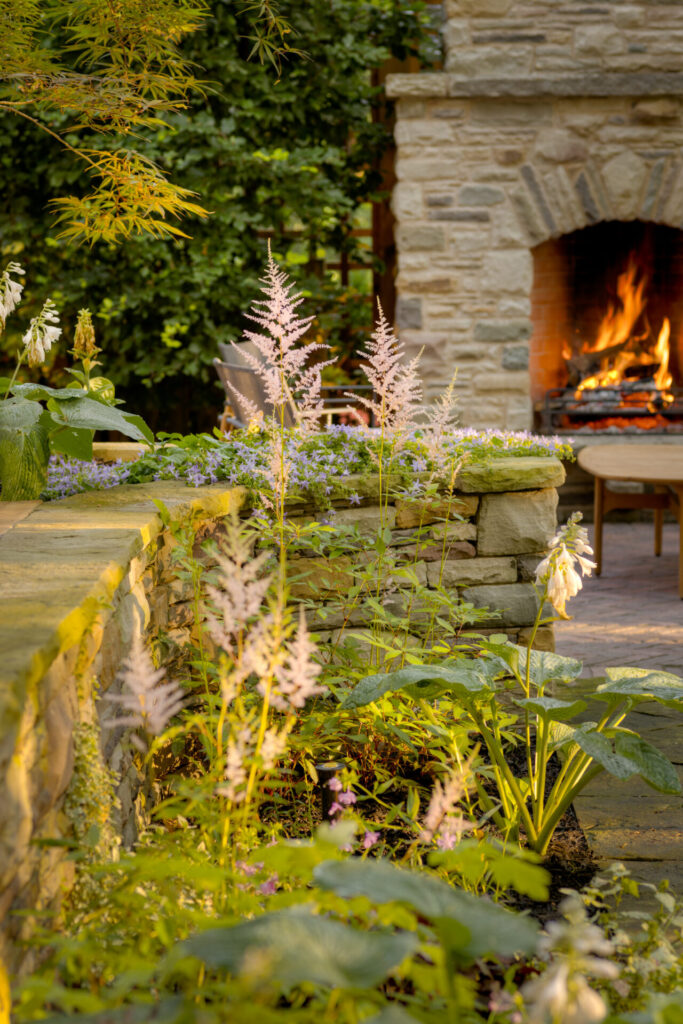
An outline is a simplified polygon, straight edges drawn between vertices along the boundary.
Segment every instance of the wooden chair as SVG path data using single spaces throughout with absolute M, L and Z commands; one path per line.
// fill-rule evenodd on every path
M 259 376 L 242 355 L 245 351 L 260 358 L 257 347 L 251 342 L 242 342 L 235 345 L 218 344 L 221 358 L 214 359 L 214 365 L 225 390 L 225 405 L 219 420 L 219 429 L 224 433 L 230 428 L 241 428 L 247 425 L 250 418 L 248 410 L 240 401 L 239 395 L 243 395 L 268 417 L 273 414 L 274 408 L 267 400 L 263 384 Z M 345 390 L 355 393 L 372 392 L 371 385 L 331 385 L 320 388 L 326 402 L 321 415 L 330 425 L 334 416 L 342 415 L 350 416 L 358 410 L 348 404 L 348 400 L 344 395 Z M 296 420 L 293 410 L 287 402 L 284 407 L 284 425 L 288 428 L 294 427 Z

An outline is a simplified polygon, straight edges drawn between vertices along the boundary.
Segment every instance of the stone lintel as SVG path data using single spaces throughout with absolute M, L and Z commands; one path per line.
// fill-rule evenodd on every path
M 650 98 L 654 96 L 683 95 L 683 72 L 604 73 L 555 77 L 465 78 L 441 72 L 420 72 L 412 74 L 393 74 L 388 76 L 386 82 L 387 95 L 393 99 L 418 96 L 426 98 L 504 98 L 644 96 Z

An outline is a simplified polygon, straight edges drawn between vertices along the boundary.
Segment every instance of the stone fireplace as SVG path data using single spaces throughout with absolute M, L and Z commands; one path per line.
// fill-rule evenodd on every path
M 397 247 L 397 324 L 409 353 L 422 349 L 423 376 L 433 390 L 457 368 L 464 424 L 524 429 L 539 425 L 546 390 L 570 385 L 581 347 L 591 349 L 604 316 L 623 305 L 624 273 L 642 302 L 626 347 L 637 355 L 625 374 L 632 393 L 638 379 L 654 380 L 655 352 L 663 321 L 668 320 L 668 369 L 673 389 L 683 384 L 683 71 L 683 3 L 607 0 L 592 5 L 570 0 L 445 0 L 445 70 L 388 76 L 387 91 L 396 101 L 397 183 L 393 194 Z M 670 420 L 669 390 L 662 387 L 652 409 L 664 403 Z

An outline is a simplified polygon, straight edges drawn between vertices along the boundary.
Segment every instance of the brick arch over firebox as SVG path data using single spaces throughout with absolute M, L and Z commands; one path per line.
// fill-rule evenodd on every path
M 389 76 L 386 90 L 396 101 L 397 182 L 393 195 L 397 252 L 397 322 L 408 351 L 423 349 L 422 366 L 427 383 L 435 389 L 458 366 L 463 420 L 470 425 L 527 428 L 533 423 L 528 362 L 532 332 L 533 250 L 542 243 L 603 222 L 639 220 L 681 228 L 683 220 L 683 81 L 672 28 L 683 28 L 683 4 L 637 3 L 611 6 L 609 33 L 600 17 L 563 0 L 530 0 L 501 5 L 497 0 L 447 0 L 445 71 Z

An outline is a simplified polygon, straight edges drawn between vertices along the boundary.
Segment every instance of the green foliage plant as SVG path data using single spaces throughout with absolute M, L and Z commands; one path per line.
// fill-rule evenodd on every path
M 257 291 L 267 237 L 312 304 L 317 330 L 346 355 L 346 373 L 353 371 L 353 349 L 372 318 L 366 296 L 331 269 L 321 274 L 322 262 L 338 263 L 340 250 L 367 267 L 366 278 L 376 267 L 365 240 L 356 235 L 364 205 L 380 198 L 383 185 L 378 163 L 392 142 L 390 127 L 380 115 L 387 101 L 375 73 L 390 57 L 401 59 L 433 47 L 427 8 L 420 2 L 337 0 L 333 3 L 183 3 L 161 0 L 152 8 L 127 0 L 119 5 L 123 29 L 136 20 L 176 26 L 186 12 L 202 12 L 200 28 L 185 33 L 177 52 L 177 39 L 148 33 L 140 40 L 145 53 L 156 47 L 179 58 L 174 70 L 206 82 L 206 89 L 176 96 L 174 111 L 167 96 L 157 96 L 134 111 L 151 122 L 93 139 L 75 107 L 51 107 L 44 120 L 58 140 L 12 112 L 3 117 L 3 153 L 0 157 L 0 233 L 5 259 L 21 259 L 32 277 L 34 316 L 50 294 L 70 321 L 84 305 L 91 309 L 111 376 L 130 407 L 139 408 L 155 430 L 212 430 L 221 401 L 213 365 L 217 344 L 240 337 L 244 311 Z M 119 222 L 132 230 L 123 245 L 95 240 L 91 246 L 66 245 L 50 233 L 45 204 L 71 195 L 81 204 L 89 189 L 78 171 L 80 160 L 61 144 L 64 139 L 78 149 L 106 151 L 117 158 L 116 175 L 134 175 Z M 109 73 L 109 55 L 103 65 L 88 66 L 86 76 L 68 80 L 87 95 L 86 120 L 91 115 L 90 92 L 103 95 L 102 79 L 116 91 L 117 67 Z M 211 216 L 160 214 L 165 181 L 189 190 L 182 202 L 200 202 Z M 286 24 L 269 39 L 274 46 L 293 46 L 305 56 L 283 54 L 278 74 L 266 53 L 251 56 L 256 36 L 278 22 Z M 87 5 L 102 16 L 102 32 L 113 27 L 107 4 L 77 4 L 79 18 Z M 138 201 L 133 188 L 140 179 L 156 194 L 152 206 Z M 1 45 L 23 0 L 8 0 Z M 135 216 L 155 224 L 155 233 L 133 234 Z M 65 80 L 58 77 L 41 82 L 40 98 Z M 61 48 L 62 37 L 50 39 L 69 68 L 74 64 Z M 132 24 L 130 41 L 133 54 L 139 28 Z M 175 226 L 193 238 L 164 232 Z M 10 91 L 18 98 L 20 80 L 15 78 Z M 54 4 L 62 12 L 74 5 Z M 45 4 L 34 7 L 39 18 Z
M 2 31 L 0 50 L 0 113 L 21 118 L 62 145 L 74 162 L 83 164 L 94 187 L 87 195 L 72 195 L 52 200 L 63 226 L 62 238 L 113 242 L 145 231 L 156 237 L 187 236 L 165 218 L 189 214 L 206 216 L 206 211 L 191 200 L 192 193 L 172 182 L 147 157 L 124 145 L 135 131 L 164 125 L 163 116 L 186 108 L 191 95 L 203 89 L 190 63 L 182 58 L 177 47 L 184 36 L 199 29 L 209 12 L 205 5 L 187 0 L 159 0 L 146 6 L 125 0 L 114 7 L 102 0 L 47 4 L 34 0 L 10 0 L 0 12 Z M 71 117 L 68 134 L 56 129 L 52 116 L 55 112 Z M 102 149 L 102 139 L 113 136 L 119 144 Z
M 618 981 L 606 982 L 601 988 L 614 1014 L 608 1020 L 656 1020 L 655 1003 L 660 1002 L 662 1019 L 667 1020 L 664 1008 L 671 997 L 672 1019 L 676 1020 L 673 1008 L 683 989 L 683 907 L 680 897 L 665 880 L 656 884 L 636 880 L 624 863 L 615 862 L 593 879 L 580 896 L 605 934 L 610 934 L 615 948 L 614 955 L 621 967 Z M 647 1017 L 648 1008 L 652 1015 Z
M 345 707 L 361 706 L 392 690 L 403 689 L 417 699 L 428 699 L 443 692 L 454 694 L 488 751 L 495 786 L 496 800 L 480 785 L 480 801 L 502 830 L 514 837 L 524 832 L 528 846 L 543 856 L 562 817 L 583 787 L 604 770 L 623 780 L 637 774 L 655 790 L 680 794 L 681 786 L 674 766 L 659 751 L 622 723 L 631 709 L 649 699 L 676 709 L 683 705 L 683 679 L 670 673 L 631 668 L 608 668 L 605 681 L 587 696 L 549 696 L 548 690 L 575 682 L 583 668 L 578 660 L 531 649 L 538 626 L 548 621 L 544 605 L 549 596 L 560 615 L 565 615 L 566 602 L 581 585 L 574 563 L 589 573 L 592 566 L 585 530 L 579 526 L 580 514 L 575 514 L 551 542 L 551 552 L 537 570 L 539 610 L 526 648 L 493 638 L 477 645 L 477 654 L 450 663 L 415 665 L 389 673 L 371 675 L 360 681 L 345 701 Z M 506 759 L 506 742 L 514 733 L 524 755 L 526 774 L 519 778 Z M 554 752 L 562 759 L 561 769 L 548 794 L 546 787 L 548 761 Z M 588 709 L 588 699 L 598 703 L 600 718 L 575 724 L 571 720 Z
M 0 378 L 0 465 L 1 501 L 29 500 L 39 498 L 46 486 L 48 458 L 51 452 L 86 460 L 92 458 L 92 438 L 95 430 L 116 430 L 135 440 L 151 443 L 154 437 L 139 416 L 117 410 L 112 382 L 103 377 L 91 377 L 91 371 L 96 365 L 97 350 L 89 312 L 82 309 L 76 330 L 74 356 L 82 362 L 82 369 L 70 371 L 76 383 L 66 388 L 58 389 L 39 384 L 17 382 L 18 372 L 25 361 L 29 367 L 42 365 L 53 344 L 61 336 L 55 304 L 48 298 L 37 318 L 33 318 L 23 338 L 12 378 Z M 22 286 L 10 276 L 24 273 L 19 264 L 9 263 L 0 280 L 0 322 L 2 326 L 21 298 Z

